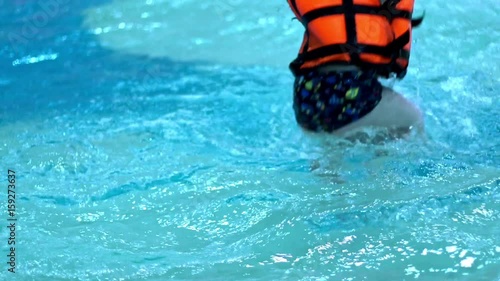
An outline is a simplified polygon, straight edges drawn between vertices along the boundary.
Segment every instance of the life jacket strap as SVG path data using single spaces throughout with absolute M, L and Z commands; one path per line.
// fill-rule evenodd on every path
M 296 75 L 301 72 L 301 67 L 304 62 L 319 59 L 328 56 L 340 54 L 349 54 L 350 62 L 335 62 L 335 64 L 347 64 L 351 63 L 357 65 L 362 68 L 373 68 L 377 69 L 380 75 L 388 77 L 391 73 L 395 73 L 400 78 L 404 77 L 407 70 L 396 63 L 397 58 L 409 59 L 410 53 L 403 48 L 410 42 L 411 34 L 411 30 L 408 30 L 404 33 L 385 46 L 363 44 L 357 43 L 355 15 L 360 14 L 378 15 L 386 17 L 390 23 L 395 19 L 400 18 L 411 20 L 411 27 L 418 27 L 422 22 L 425 14 L 418 18 L 412 19 L 412 13 L 407 11 L 401 10 L 394 7 L 402 0 L 387 0 L 384 4 L 379 7 L 360 5 L 355 5 L 352 0 L 343 0 L 342 6 L 329 6 L 312 10 L 300 16 L 299 20 L 306 28 L 306 41 L 301 53 L 298 56 L 290 65 L 291 71 Z M 307 27 L 309 23 L 319 18 L 330 15 L 345 15 L 345 21 L 347 42 L 342 44 L 333 44 L 320 47 L 313 50 L 308 50 L 309 46 L 309 35 Z M 392 63 L 386 64 L 378 64 L 365 62 L 360 59 L 360 54 L 375 54 L 390 59 Z M 290 1 L 295 10 L 296 14 L 300 15 L 295 0 Z
M 342 6 L 329 6 L 312 10 L 306 13 L 301 17 L 301 21 L 303 25 L 306 25 L 318 18 L 331 15 L 343 15 L 351 13 L 358 14 L 378 15 L 386 17 L 390 21 L 397 18 L 411 19 L 411 13 L 407 11 L 401 10 L 395 8 L 383 6 L 377 7 L 361 5 L 352 5 L 349 9 L 344 5 Z
M 298 58 L 304 61 L 315 60 L 327 56 L 347 53 L 351 55 L 356 54 L 366 53 L 379 55 L 390 58 L 396 53 L 404 47 L 410 40 L 410 33 L 411 32 L 407 31 L 386 46 L 380 46 L 364 44 L 351 44 L 347 43 L 343 44 L 334 44 L 328 45 L 312 50 L 299 54 Z

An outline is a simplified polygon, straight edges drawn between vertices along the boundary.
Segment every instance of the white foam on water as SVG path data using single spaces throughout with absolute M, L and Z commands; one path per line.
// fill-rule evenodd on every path
M 475 260 L 476 259 L 472 257 L 468 257 L 466 258 L 460 262 L 460 266 L 463 267 L 468 268 L 472 267 L 473 264 Z
M 59 56 L 59 54 L 55 53 L 51 54 L 44 54 L 36 56 L 27 56 L 17 59 L 12 62 L 12 65 L 15 66 L 29 64 L 33 64 L 45 61 L 54 60 L 56 60 Z

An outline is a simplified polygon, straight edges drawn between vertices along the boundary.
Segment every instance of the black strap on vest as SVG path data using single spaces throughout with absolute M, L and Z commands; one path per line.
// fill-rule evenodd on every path
M 351 57 L 353 54 L 368 53 L 375 54 L 387 57 L 391 57 L 394 53 L 400 50 L 409 42 L 410 38 L 410 32 L 408 31 L 393 41 L 389 44 L 385 46 L 368 45 L 364 44 L 360 44 L 356 42 L 349 41 L 349 35 L 348 38 L 348 42 L 344 44 L 334 44 L 328 45 L 300 54 L 299 53 L 299 58 L 305 61 L 318 59 L 326 56 L 346 53 L 350 53 Z
M 357 14 L 361 14 L 378 15 L 386 17 L 390 21 L 396 18 L 400 18 L 411 19 L 411 13 L 406 11 L 397 9 L 386 2 L 385 4 L 379 7 L 368 6 L 364 5 L 355 5 L 352 0 L 348 1 L 344 1 L 343 6 L 329 6 L 313 10 L 306 13 L 302 16 L 302 23 L 305 25 L 316 19 L 324 16 L 333 15 L 348 14 L 352 13 Z M 417 19 L 420 23 L 423 17 Z M 294 0 L 291 5 L 296 5 Z
M 357 39 L 357 34 L 355 16 L 354 5 L 353 0 L 343 0 L 343 7 L 346 9 L 344 14 L 346 31 L 347 39 L 347 46 L 359 46 Z M 353 64 L 358 65 L 361 61 L 359 55 L 362 52 L 349 52 Z M 353 50 L 344 50 L 344 54 L 347 51 L 351 51 Z
M 390 22 L 396 18 L 403 18 L 411 20 L 412 27 L 416 27 L 422 23 L 424 16 L 415 19 L 411 19 L 411 13 L 401 10 L 395 8 L 395 5 L 402 0 L 388 0 L 382 6 L 378 7 L 359 5 L 355 5 L 352 0 L 343 0 L 342 6 L 328 6 L 310 11 L 301 16 L 300 20 L 307 30 L 307 25 L 314 20 L 318 18 L 330 15 L 342 14 L 345 18 L 347 41 L 345 44 L 335 44 L 324 46 L 307 52 L 309 40 L 308 32 L 306 32 L 307 38 L 305 44 L 304 51 L 290 64 L 290 68 L 295 75 L 298 72 L 303 62 L 318 59 L 327 56 L 339 54 L 349 53 L 352 63 L 361 67 L 380 68 L 381 75 L 388 76 L 391 72 L 395 72 L 399 77 L 404 76 L 405 71 L 396 64 L 396 58 L 409 58 L 409 52 L 402 49 L 410 40 L 410 30 L 404 33 L 386 46 L 382 46 L 359 44 L 357 40 L 355 14 L 361 14 L 380 15 L 386 17 Z M 389 66 L 383 66 L 362 62 L 359 56 L 362 53 L 369 53 L 391 58 L 392 62 Z M 295 0 L 291 0 L 291 4 L 298 14 L 300 14 L 297 7 Z

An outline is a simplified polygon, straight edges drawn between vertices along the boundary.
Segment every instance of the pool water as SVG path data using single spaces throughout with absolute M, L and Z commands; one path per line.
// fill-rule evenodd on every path
M 380 145 L 346 143 L 327 136 L 306 136 L 296 125 L 292 111 L 291 88 L 293 80 L 287 68 L 300 44 L 302 30 L 284 1 L 270 1 L 118 0 L 110 1 L 26 0 L 0 1 L 0 166 L 5 180 L 8 169 L 16 171 L 16 274 L 7 271 L 8 229 L 2 226 L 0 280 L 457 280 L 500 280 L 500 114 L 498 97 L 500 86 L 500 6 L 497 0 L 436 2 L 417 1 L 416 14 L 427 13 L 423 26 L 415 31 L 410 71 L 404 81 L 395 83 L 395 88 L 421 107 L 426 119 L 426 139 L 412 138 Z M 3 181 L 2 201 L 7 202 L 7 180 Z M 4 202 L 3 225 L 7 226 L 8 213 Z

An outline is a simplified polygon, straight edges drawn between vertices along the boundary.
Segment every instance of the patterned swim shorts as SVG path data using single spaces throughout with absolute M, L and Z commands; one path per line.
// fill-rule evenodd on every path
M 315 71 L 302 75 L 296 77 L 294 85 L 294 108 L 296 119 L 299 125 L 306 129 L 313 131 L 322 131 L 331 132 L 344 126 L 364 116 L 376 107 L 381 99 L 382 87 L 374 71 L 355 71 L 320 73 Z

